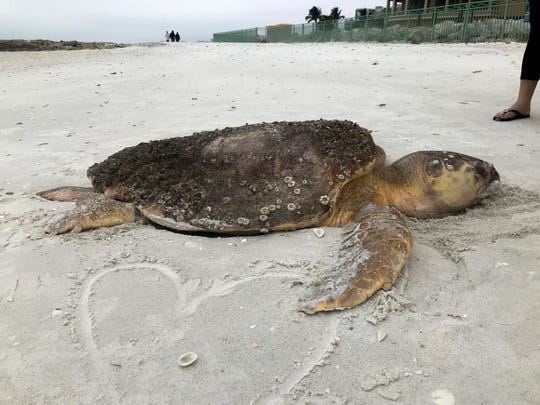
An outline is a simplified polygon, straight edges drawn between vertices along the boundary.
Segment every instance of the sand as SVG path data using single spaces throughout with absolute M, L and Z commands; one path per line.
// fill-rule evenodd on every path
M 134 404 L 444 404 L 537 404 L 540 400 L 539 262 L 540 258 L 540 105 L 536 99 L 531 119 L 507 123 L 493 122 L 491 116 L 514 100 L 524 44 L 430 45 L 384 44 L 234 44 L 186 43 L 106 50 L 1 53 L 0 62 L 0 404 L 111 403 Z M 118 150 L 147 140 L 188 135 L 195 131 L 266 121 L 319 119 L 349 119 L 373 130 L 373 136 L 391 161 L 418 149 L 458 150 L 493 162 L 502 176 L 502 188 L 482 204 L 460 215 L 437 220 L 410 220 L 416 240 L 409 260 L 393 291 L 378 293 L 361 306 L 345 311 L 311 316 L 295 311 L 297 300 L 320 271 L 337 259 L 341 230 L 328 227 L 320 239 L 311 229 L 249 237 L 212 238 L 174 233 L 140 223 L 59 236 L 45 235 L 46 225 L 73 205 L 49 202 L 34 196 L 37 191 L 63 185 L 87 186 L 86 168 Z M 177 358 L 190 350 L 199 356 L 195 363 L 182 369 Z

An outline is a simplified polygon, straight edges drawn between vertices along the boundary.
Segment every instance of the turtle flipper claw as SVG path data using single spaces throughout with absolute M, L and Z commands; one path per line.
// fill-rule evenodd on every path
M 401 214 L 393 208 L 383 207 L 371 203 L 362 206 L 348 224 L 344 227 L 338 262 L 331 267 L 329 273 L 319 285 L 315 286 L 309 297 L 302 299 L 299 303 L 298 310 L 311 314 L 323 311 L 339 310 L 353 307 L 360 304 L 380 289 L 390 290 L 394 284 L 409 255 L 413 242 L 411 233 Z

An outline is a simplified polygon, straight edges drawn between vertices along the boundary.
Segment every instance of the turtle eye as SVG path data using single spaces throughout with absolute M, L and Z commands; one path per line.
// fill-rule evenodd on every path
M 431 176 L 436 176 L 440 174 L 442 169 L 443 165 L 440 159 L 436 158 L 430 158 L 426 163 L 425 165 L 426 173 Z

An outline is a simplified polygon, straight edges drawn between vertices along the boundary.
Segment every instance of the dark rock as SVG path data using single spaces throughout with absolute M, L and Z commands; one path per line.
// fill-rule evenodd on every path
M 91 42 L 69 41 L 53 41 L 40 39 L 38 40 L 0 40 L 0 51 L 41 51 L 64 50 L 100 49 L 108 49 L 126 47 L 130 45 L 120 44 L 109 42 Z

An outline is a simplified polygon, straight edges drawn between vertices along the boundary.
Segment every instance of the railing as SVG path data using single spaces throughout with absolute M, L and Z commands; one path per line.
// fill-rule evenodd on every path
M 493 0 L 470 2 L 439 7 L 417 9 L 404 12 L 390 12 L 367 15 L 362 17 L 294 25 L 284 24 L 226 32 L 214 33 L 213 42 L 320 42 L 337 41 L 360 42 L 370 41 L 383 42 L 410 42 L 414 43 L 429 42 L 482 42 L 504 40 L 526 42 L 530 28 L 529 23 L 524 18 L 527 1 L 519 0 Z

